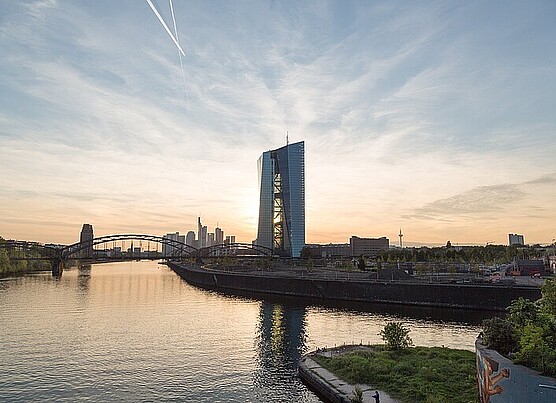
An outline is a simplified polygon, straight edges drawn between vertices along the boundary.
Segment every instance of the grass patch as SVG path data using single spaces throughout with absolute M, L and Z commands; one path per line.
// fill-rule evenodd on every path
M 477 395 L 475 354 L 469 351 L 441 348 L 414 347 L 396 351 L 386 350 L 381 346 L 375 346 L 372 350 L 362 351 L 355 351 L 333 357 L 317 356 L 313 358 L 321 365 L 351 384 L 364 383 L 385 391 L 393 397 L 407 403 L 418 402 L 445 402 L 464 403 L 477 402 Z

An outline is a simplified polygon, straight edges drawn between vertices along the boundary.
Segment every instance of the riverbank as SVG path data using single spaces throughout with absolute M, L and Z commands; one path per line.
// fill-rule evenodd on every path
M 329 370 L 318 363 L 315 359 L 316 355 L 330 356 L 340 354 L 357 349 L 364 349 L 368 347 L 356 346 L 346 346 L 336 349 L 321 350 L 305 355 L 299 363 L 298 372 L 300 378 L 319 394 L 323 398 L 332 403 L 350 403 L 355 391 L 356 387 L 360 389 L 362 393 L 362 402 L 375 402 L 372 396 L 378 391 L 381 403 L 396 403 L 400 401 L 394 399 L 382 390 L 378 390 L 367 384 L 352 384 L 345 381 Z
M 9 265 L 0 267 L 0 279 L 9 277 L 20 276 L 37 272 L 51 271 L 50 262 L 34 261 L 32 265 L 28 265 L 26 261 L 17 261 L 18 264 L 14 265 Z
M 386 350 L 381 346 L 345 346 L 340 348 L 320 350 L 305 356 L 300 365 L 299 374 L 303 379 L 331 401 L 336 402 L 349 402 L 356 384 L 363 390 L 364 401 L 372 402 L 371 396 L 375 390 L 379 391 L 381 402 L 401 402 L 446 401 L 457 403 L 476 402 L 477 392 L 475 362 L 475 354 L 469 351 L 440 348 L 415 347 L 397 351 Z
M 348 272 L 325 269 L 306 270 L 308 268 L 292 267 L 269 270 L 263 270 L 252 268 L 214 268 L 182 263 L 170 262 L 169 267 L 190 284 L 200 287 L 231 293 L 246 292 L 254 292 L 263 294 L 302 297 L 315 301 L 350 301 L 368 303 L 399 304 L 420 306 L 501 311 L 514 300 L 521 297 L 535 301 L 540 297 L 540 288 L 527 286 L 480 284 L 453 284 L 449 283 L 437 284 L 426 283 L 416 279 L 400 280 L 388 280 L 373 278 L 373 274 L 362 272 Z

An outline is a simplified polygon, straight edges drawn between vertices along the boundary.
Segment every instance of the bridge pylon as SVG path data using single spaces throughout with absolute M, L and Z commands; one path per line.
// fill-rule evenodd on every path
M 64 265 L 63 264 L 63 260 L 59 259 L 56 259 L 51 261 L 52 275 L 55 277 L 61 277 L 61 276 L 63 272 Z

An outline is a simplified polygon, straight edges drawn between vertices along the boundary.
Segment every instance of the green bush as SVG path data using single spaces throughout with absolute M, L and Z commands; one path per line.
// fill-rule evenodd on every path
M 552 277 L 546 279 L 542 287 L 542 296 L 541 305 L 544 312 L 550 315 L 554 318 L 556 318 L 556 278 Z
M 484 320 L 482 324 L 483 330 L 483 342 L 486 347 L 499 351 L 502 355 L 508 355 L 513 352 L 518 348 L 518 338 L 513 324 L 509 321 L 498 317 Z
M 386 324 L 379 334 L 385 342 L 388 349 L 393 350 L 401 350 L 413 345 L 412 340 L 409 335 L 410 330 L 404 327 L 401 322 L 391 322 Z
M 538 316 L 539 310 L 537 305 L 533 302 L 524 298 L 520 297 L 518 299 L 513 301 L 506 309 L 508 313 L 507 318 L 517 329 L 521 329 L 527 325 L 535 322 Z
M 363 403 L 363 392 L 360 387 L 356 385 L 354 388 L 353 393 L 353 395 L 350 400 L 353 403 Z

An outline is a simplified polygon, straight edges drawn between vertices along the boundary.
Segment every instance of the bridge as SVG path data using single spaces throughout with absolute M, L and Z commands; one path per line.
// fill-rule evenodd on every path
M 64 266 L 69 260 L 78 260 L 93 263 L 122 260 L 178 260 L 195 259 L 199 261 L 203 258 L 237 257 L 273 257 L 273 250 L 265 246 L 242 243 L 229 243 L 212 245 L 198 249 L 181 241 L 155 235 L 139 234 L 119 234 L 102 236 L 69 245 L 54 245 L 35 242 L 11 240 L 0 242 L 0 248 L 6 249 L 11 260 L 47 260 L 51 262 L 53 276 L 61 276 Z M 130 242 L 130 248 L 125 251 L 125 247 L 116 247 L 117 243 L 125 244 L 125 242 Z M 98 248 L 98 246 L 111 244 L 112 248 Z M 134 248 L 134 242 L 139 242 L 139 248 Z M 143 250 L 143 243 L 147 243 L 147 249 Z M 152 242 L 154 249 L 150 250 Z M 158 250 L 162 245 L 162 251 Z

